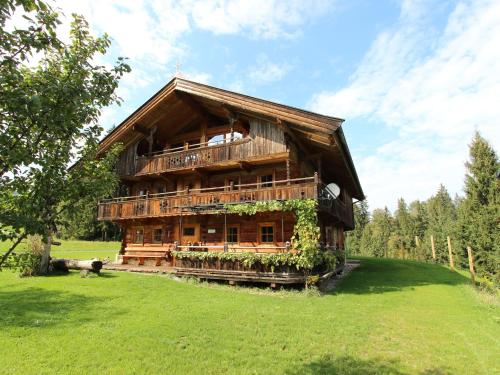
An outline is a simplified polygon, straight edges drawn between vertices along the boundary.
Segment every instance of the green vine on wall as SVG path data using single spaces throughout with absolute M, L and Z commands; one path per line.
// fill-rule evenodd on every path
M 293 212 L 296 217 L 296 221 L 291 239 L 292 247 L 297 252 L 294 256 L 294 265 L 299 269 L 310 270 L 323 262 L 323 257 L 319 247 L 320 231 L 317 214 L 317 201 L 313 199 L 290 199 L 292 200 L 279 201 L 275 200 L 234 204 L 226 204 L 224 207 L 228 213 L 243 215 L 254 215 L 259 212 L 280 211 L 286 211 Z
M 225 212 L 229 214 L 248 215 L 254 215 L 261 212 L 278 211 L 294 212 L 296 220 L 291 241 L 293 252 L 283 253 L 223 252 L 177 251 L 171 253 L 178 259 L 196 259 L 201 261 L 214 260 L 239 261 L 246 267 L 250 267 L 257 263 L 270 267 L 274 272 L 274 267 L 285 266 L 293 266 L 298 270 L 310 271 L 316 268 L 320 268 L 324 270 L 334 270 L 342 261 L 343 253 L 322 250 L 319 244 L 320 234 L 317 213 L 317 201 L 313 199 L 293 199 L 284 201 L 273 200 L 269 201 L 249 202 L 224 205 Z

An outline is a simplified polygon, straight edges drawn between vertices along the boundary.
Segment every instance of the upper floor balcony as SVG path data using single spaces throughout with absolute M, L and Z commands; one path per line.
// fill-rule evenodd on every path
M 206 168 L 235 167 L 261 162 L 267 160 L 274 160 L 278 161 L 284 159 L 289 156 L 288 150 L 284 149 L 281 144 L 275 149 L 266 144 L 265 147 L 256 142 L 249 137 L 241 138 L 224 139 L 217 142 L 208 142 L 193 144 L 186 144 L 186 147 L 179 147 L 157 152 L 142 156 L 126 157 L 121 158 L 117 165 L 117 172 L 121 177 L 132 176 L 140 176 L 151 175 L 184 170 L 189 170 Z
M 237 185 L 186 190 L 156 194 L 114 198 L 100 202 L 98 209 L 98 220 L 119 220 L 186 215 L 201 213 L 208 214 L 221 211 L 225 204 L 277 200 L 302 199 L 318 199 L 318 208 L 322 211 L 330 214 L 349 227 L 353 226 L 352 206 L 351 202 L 345 203 L 328 195 L 316 174 L 314 177 L 292 179 L 263 183 L 241 184 Z

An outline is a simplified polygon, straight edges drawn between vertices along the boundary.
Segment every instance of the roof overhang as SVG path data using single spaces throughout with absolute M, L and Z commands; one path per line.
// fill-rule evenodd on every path
M 235 113 L 255 117 L 264 118 L 288 129 L 299 138 L 324 150 L 340 154 L 342 162 L 350 177 L 352 194 L 355 199 L 365 199 L 341 126 L 344 120 L 339 118 L 327 116 L 249 96 L 190 81 L 176 76 L 161 89 L 129 116 L 103 139 L 100 143 L 99 153 L 106 152 L 114 143 L 119 142 L 126 144 L 135 140 L 143 135 L 137 133 L 138 126 L 144 131 L 148 126 L 147 117 L 155 110 L 174 98 L 178 98 L 187 95 L 191 96 L 202 102 L 209 103 L 215 103 L 229 113 Z

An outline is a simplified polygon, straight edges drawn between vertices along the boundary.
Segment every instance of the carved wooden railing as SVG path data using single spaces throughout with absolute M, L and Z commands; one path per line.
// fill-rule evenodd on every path
M 303 199 L 318 199 L 320 208 L 330 213 L 339 219 L 348 223 L 352 221 L 346 207 L 335 200 L 329 203 L 319 194 L 323 185 L 318 182 L 317 177 L 311 177 L 285 180 L 272 182 L 272 186 L 264 186 L 260 183 L 234 185 L 232 191 L 227 187 L 218 187 L 195 189 L 143 196 L 123 197 L 106 200 L 99 203 L 98 214 L 98 220 L 113 220 L 169 216 L 177 216 L 182 214 L 210 212 L 221 210 L 224 204 L 276 200 Z
M 195 145 L 191 145 L 192 148 L 185 150 L 181 148 L 157 153 L 150 156 L 141 156 L 136 159 L 133 171 L 135 175 L 141 175 L 161 173 L 182 169 L 204 167 L 233 160 L 240 161 L 246 158 L 246 150 L 243 145 L 250 141 L 250 137 L 241 139 L 236 139 L 215 143 L 217 144 L 206 143 L 202 143 Z M 118 165 L 119 174 L 123 175 L 125 170 L 129 170 L 124 166 Z

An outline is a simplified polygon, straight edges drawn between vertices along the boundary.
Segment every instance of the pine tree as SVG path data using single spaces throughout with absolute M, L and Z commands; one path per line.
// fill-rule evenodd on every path
M 409 207 L 409 211 L 412 222 L 413 230 L 415 232 L 412 234 L 418 238 L 420 246 L 416 249 L 418 254 L 417 255 L 419 259 L 427 259 L 431 258 L 430 243 L 430 239 L 427 240 L 425 235 L 428 225 L 428 218 L 426 204 L 417 200 L 410 203 Z
M 465 246 L 471 246 L 475 254 L 475 262 L 477 273 L 500 285 L 498 274 L 500 251 L 500 181 L 498 176 L 500 168 L 498 157 L 494 149 L 480 134 L 476 133 L 469 147 L 469 159 L 466 163 L 466 171 L 464 191 L 466 197 L 460 202 L 458 223 L 460 239 L 465 252 Z
M 401 254 L 405 254 L 404 258 L 412 254 L 414 249 L 413 242 L 413 234 L 414 232 L 411 218 L 406 203 L 402 197 L 398 201 L 398 206 L 394 216 L 394 228 L 393 233 L 396 237 L 392 238 L 391 242 L 395 241 L 399 250 Z
M 349 232 L 348 233 L 346 238 L 347 242 L 347 247 L 350 254 L 361 254 L 361 241 L 363 234 L 364 229 L 369 222 L 370 219 L 369 216 L 368 204 L 366 200 L 364 200 L 353 206 L 354 213 L 355 229 Z
M 452 236 L 455 231 L 456 210 L 453 202 L 446 188 L 441 184 L 436 194 L 430 198 L 429 198 L 426 204 L 428 217 L 427 239 L 433 234 L 436 246 L 436 257 L 438 262 L 444 263 L 448 263 L 447 236 Z
M 377 209 L 373 211 L 372 220 L 370 224 L 371 236 L 371 242 L 370 246 L 372 255 L 376 257 L 387 257 L 389 254 L 388 247 L 389 237 L 390 239 L 393 223 L 392 215 L 386 207 L 383 209 Z

